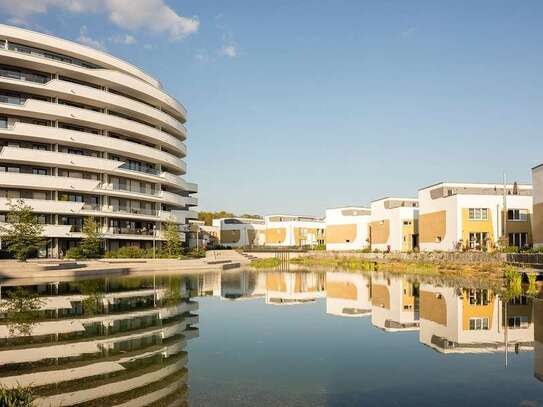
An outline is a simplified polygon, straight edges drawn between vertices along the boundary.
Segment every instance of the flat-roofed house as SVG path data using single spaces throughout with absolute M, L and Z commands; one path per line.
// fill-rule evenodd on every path
M 532 169 L 533 198 L 533 216 L 532 221 L 533 243 L 533 247 L 543 247 L 543 164 L 540 164 Z
M 407 198 L 392 198 L 388 197 L 371 202 L 371 219 L 368 232 L 371 248 L 372 250 L 389 251 L 407 251 L 415 249 L 418 245 L 418 200 Z
M 313 246 L 325 243 L 325 235 L 326 223 L 321 218 L 310 216 L 286 215 L 271 215 L 265 217 L 266 233 L 266 246 L 281 246 L 285 247 L 304 246 Z
M 501 238 L 505 237 L 505 245 L 521 247 L 531 245 L 532 239 L 531 224 L 532 202 L 532 185 L 525 185 L 509 184 L 505 186 L 497 184 L 459 183 L 442 182 L 423 188 L 419 192 L 419 200 L 420 210 L 419 215 L 420 249 L 425 251 L 440 250 L 448 251 L 464 249 L 481 250 L 491 249 L 495 247 Z
M 221 245 L 233 247 L 242 247 L 255 245 L 258 246 L 264 245 L 265 241 L 265 223 L 263 219 L 243 218 L 222 218 L 213 220 L 213 226 L 219 229 L 219 241 Z
M 363 207 L 355 207 L 351 206 L 326 210 L 326 250 L 359 250 L 369 246 L 368 235 L 368 225 L 371 219 L 371 209 Z

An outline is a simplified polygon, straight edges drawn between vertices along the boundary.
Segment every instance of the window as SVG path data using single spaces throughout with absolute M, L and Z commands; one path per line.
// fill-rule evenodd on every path
M 524 209 L 509 209 L 507 213 L 507 219 L 511 221 L 527 221 L 528 217 L 528 210 Z
M 488 208 L 469 208 L 469 220 L 488 220 Z
M 42 168 L 33 168 L 33 174 L 38 175 L 47 175 L 47 170 Z
M 508 327 L 513 329 L 526 328 L 528 327 L 528 320 L 527 316 L 513 316 L 508 318 Z
M 484 289 L 471 289 L 469 290 L 468 291 L 468 296 L 470 305 L 481 305 L 485 306 L 488 305 L 488 290 Z
M 489 329 L 488 318 L 484 317 L 485 318 L 470 318 L 469 323 L 469 330 L 487 330 Z
M 8 122 L 6 117 L 0 117 L 0 128 L 7 128 L 7 126 Z
M 473 233 L 469 233 L 469 248 L 477 250 L 481 250 L 486 246 L 488 239 L 488 233 L 486 232 L 471 232 Z
M 509 236 L 509 246 L 515 246 L 520 248 L 524 247 L 528 245 L 528 233 L 526 232 L 520 233 L 509 233 L 508 238 Z
M 524 295 L 522 295 L 522 296 L 511 299 L 509 303 L 513 305 L 527 305 L 528 303 L 528 298 Z

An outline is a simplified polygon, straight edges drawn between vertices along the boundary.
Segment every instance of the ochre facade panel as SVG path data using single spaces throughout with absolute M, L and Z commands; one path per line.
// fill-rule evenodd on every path
M 357 235 L 357 224 L 344 224 L 342 225 L 328 225 L 326 228 L 326 243 L 344 243 L 355 242 Z
M 445 239 L 447 223 L 446 225 L 446 211 L 444 210 L 442 211 L 433 212 L 419 215 L 419 239 L 421 243 L 435 243 Z

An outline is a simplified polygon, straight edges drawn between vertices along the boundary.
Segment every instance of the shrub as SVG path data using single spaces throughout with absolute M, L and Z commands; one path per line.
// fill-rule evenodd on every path
M 187 253 L 187 255 L 191 257 L 202 258 L 206 256 L 206 252 L 203 248 L 195 249 L 195 248 L 190 250 Z
M 272 257 L 270 258 L 266 258 L 256 259 L 251 261 L 250 265 L 255 268 L 273 268 L 279 266 L 281 262 L 278 258 Z
M 515 246 L 508 246 L 501 249 L 502 254 L 503 253 L 519 253 L 520 251 L 519 247 Z
M 318 244 L 314 246 L 313 245 L 312 250 L 320 251 L 322 251 L 326 250 L 326 245 L 324 244 Z
M 9 388 L 0 387 L 0 406 L 13 407 L 31 407 L 35 398 L 33 392 L 29 387 L 24 387 L 20 386 L 15 388 Z
M 147 250 L 137 247 L 129 246 L 125 246 L 113 251 L 106 252 L 105 257 L 110 258 L 152 258 L 153 256 L 152 249 L 150 250 L 150 254 Z
M 84 259 L 85 257 L 80 247 L 79 246 L 75 246 L 75 247 L 70 248 L 66 253 L 65 257 L 70 259 L 81 260 L 79 259 Z

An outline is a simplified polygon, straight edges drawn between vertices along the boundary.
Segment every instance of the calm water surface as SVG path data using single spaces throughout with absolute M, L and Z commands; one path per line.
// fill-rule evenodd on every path
M 543 302 L 531 293 L 504 302 L 500 288 L 480 282 L 467 282 L 394 274 L 365 274 L 338 272 L 231 271 L 181 276 L 156 274 L 58 281 L 8 280 L 0 282 L 2 310 L 0 314 L 0 384 L 7 386 L 32 386 L 39 397 L 36 404 L 47 406 L 291 406 L 382 406 L 448 406 L 452 405 L 543 406 Z

